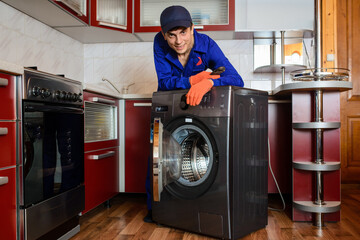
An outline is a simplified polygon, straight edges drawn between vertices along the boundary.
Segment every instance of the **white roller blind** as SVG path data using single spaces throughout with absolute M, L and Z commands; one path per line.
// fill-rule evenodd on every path
M 190 13 L 192 17 L 194 25 L 223 25 L 229 23 L 229 5 L 228 0 L 199 0 L 195 1 L 189 0 L 178 1 L 172 0 L 141 0 L 141 4 L 140 15 L 141 26 L 160 26 L 160 16 L 162 11 L 167 7 L 174 5 L 180 5 L 186 8 Z
M 99 141 L 115 139 L 117 138 L 117 107 L 109 105 L 89 102 L 85 102 L 85 142 L 94 141 Z
M 87 14 L 87 9 L 86 0 L 56 0 L 63 3 L 69 7 L 77 12 L 81 12 L 82 14 L 86 16 Z
M 120 25 L 126 26 L 127 24 L 126 19 L 127 21 L 127 7 L 126 0 L 97 0 L 97 21 L 103 22 Z

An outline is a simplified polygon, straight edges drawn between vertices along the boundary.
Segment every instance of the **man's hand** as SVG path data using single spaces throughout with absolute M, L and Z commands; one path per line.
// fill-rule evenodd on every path
M 199 73 L 190 77 L 189 80 L 189 81 L 191 85 L 192 86 L 193 86 L 198 83 L 205 79 L 216 79 L 220 78 L 220 75 L 211 75 L 211 72 L 203 71 Z
M 186 103 L 192 106 L 194 106 L 198 105 L 201 101 L 203 96 L 211 89 L 214 84 L 212 80 L 210 79 L 203 79 L 203 80 L 196 84 L 192 86 L 186 96 L 187 96 L 187 98 Z

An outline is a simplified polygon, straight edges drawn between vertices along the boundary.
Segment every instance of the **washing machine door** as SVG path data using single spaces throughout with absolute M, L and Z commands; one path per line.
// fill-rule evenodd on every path
M 178 143 L 168 131 L 164 129 L 160 118 L 155 118 L 153 125 L 153 201 L 160 201 L 160 195 L 163 190 L 164 186 L 169 184 L 179 179 L 180 178 L 182 161 L 181 148 L 180 144 Z
M 170 193 L 178 198 L 189 199 L 196 198 L 205 193 L 212 184 L 216 176 L 218 165 L 217 152 L 214 139 L 206 126 L 197 120 L 192 118 L 180 118 L 174 120 L 164 128 L 159 119 L 155 119 L 153 131 L 153 191 L 154 201 L 160 201 L 160 196 L 164 187 Z

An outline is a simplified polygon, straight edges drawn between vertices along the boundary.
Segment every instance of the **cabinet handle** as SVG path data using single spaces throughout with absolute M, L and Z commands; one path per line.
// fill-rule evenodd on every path
M 134 103 L 134 105 L 133 103 L 134 107 L 151 107 L 152 105 L 152 103 Z
M 0 186 L 3 185 L 7 184 L 8 182 L 8 177 L 0 177 Z
M 8 128 L 0 128 L 0 136 L 5 135 L 9 134 L 8 133 Z
M 102 98 L 97 97 L 93 97 L 92 100 L 94 102 L 102 103 L 111 104 L 115 104 L 115 101 Z
M 92 155 L 91 154 L 90 159 L 95 160 L 99 160 L 105 158 L 110 157 L 115 155 L 115 151 L 110 151 L 108 152 L 103 154 L 97 155 Z
M 120 25 L 111 23 L 103 22 L 99 22 L 99 25 L 111 27 L 125 30 L 128 28 L 125 26 Z
M 2 78 L 0 78 L 0 86 L 1 86 L 3 87 L 8 86 L 8 79 Z

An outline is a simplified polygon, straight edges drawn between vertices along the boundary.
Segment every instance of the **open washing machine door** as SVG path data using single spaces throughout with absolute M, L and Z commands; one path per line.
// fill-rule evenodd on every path
M 164 186 L 179 179 L 181 174 L 182 157 L 180 144 L 175 140 L 169 132 L 163 129 L 163 125 L 160 118 L 155 118 L 153 125 L 153 201 L 160 201 L 160 195 L 163 190 Z
M 188 199 L 199 197 L 210 187 L 215 178 L 217 170 L 218 163 L 215 156 L 214 141 L 212 136 L 200 122 L 190 118 L 183 118 L 177 119 L 167 126 L 167 129 L 163 128 L 160 118 L 155 118 L 153 126 L 153 197 L 154 201 L 160 201 L 160 196 L 164 186 L 173 195 L 179 198 Z

